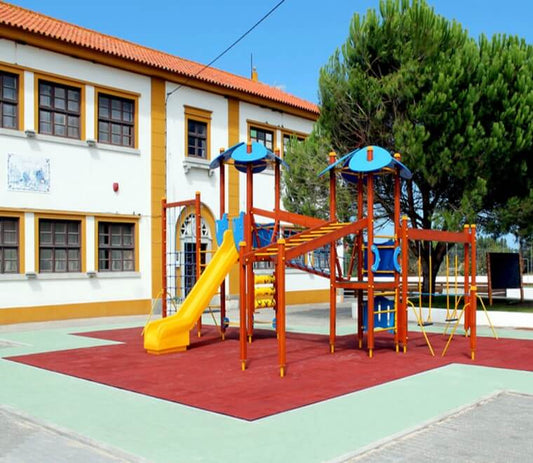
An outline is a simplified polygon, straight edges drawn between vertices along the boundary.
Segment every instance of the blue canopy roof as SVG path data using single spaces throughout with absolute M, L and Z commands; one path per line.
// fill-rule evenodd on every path
M 277 159 L 285 168 L 289 168 L 288 164 L 265 147 L 263 144 L 256 142 L 251 142 L 251 152 L 248 153 L 247 144 L 243 142 L 240 142 L 217 156 L 210 164 L 210 169 L 214 169 L 220 166 L 220 164 L 228 161 L 229 159 L 233 159 L 236 169 L 242 172 L 246 172 L 248 164 L 252 164 L 252 172 L 257 173 L 263 171 L 269 162 L 275 162 Z
M 358 181 L 359 175 L 372 172 L 378 172 L 386 168 L 399 168 L 399 173 L 401 177 L 408 180 L 412 178 L 412 173 L 406 166 L 396 159 L 386 150 L 378 146 L 368 146 L 353 151 L 343 156 L 338 160 L 319 173 L 319 177 L 332 170 L 340 170 L 342 175 L 346 181 L 354 183 Z M 371 160 L 368 160 L 367 155 L 368 149 L 372 149 L 373 153 Z

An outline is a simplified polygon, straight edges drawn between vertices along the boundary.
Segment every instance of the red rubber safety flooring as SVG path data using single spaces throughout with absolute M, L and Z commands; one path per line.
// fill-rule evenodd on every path
M 533 341 L 505 339 L 478 338 L 477 360 L 470 361 L 469 341 L 462 336 L 455 336 L 444 359 L 441 354 L 447 338 L 439 334 L 429 335 L 437 356 L 431 356 L 421 333 L 411 332 L 407 354 L 394 352 L 391 335 L 385 334 L 377 335 L 374 356 L 371 360 L 365 351 L 356 349 L 355 335 L 338 336 L 335 354 L 329 354 L 328 336 L 287 333 L 287 375 L 281 379 L 279 375 L 277 341 L 273 332 L 256 331 L 253 344 L 248 344 L 248 369 L 241 371 L 237 331 L 231 329 L 225 342 L 220 341 L 213 327 L 204 327 L 204 336 L 198 338 L 191 333 L 192 344 L 187 352 L 156 356 L 145 353 L 140 329 L 122 329 L 79 334 L 83 336 L 119 341 L 123 344 L 69 350 L 13 357 L 9 360 L 174 402 L 246 420 L 254 420 L 392 381 L 452 363 L 456 363 L 533 371 Z

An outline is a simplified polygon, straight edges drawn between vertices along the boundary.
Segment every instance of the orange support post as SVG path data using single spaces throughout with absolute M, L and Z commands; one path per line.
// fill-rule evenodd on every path
M 409 248 L 407 220 L 408 220 L 407 216 L 402 216 L 401 233 L 401 256 L 402 262 L 401 266 L 402 268 L 401 291 L 401 322 L 397 322 L 400 329 L 400 336 L 404 353 L 407 351 L 407 347 L 408 311 L 407 305 L 408 293 L 408 278 L 409 270 L 408 266 L 409 258 Z
M 276 322 L 278 337 L 278 348 L 279 358 L 280 376 L 284 378 L 286 370 L 286 329 L 285 310 L 286 312 L 285 301 L 285 239 L 278 239 L 278 252 L 276 264 L 276 286 L 277 308 L 277 315 Z
M 270 242 L 275 242 L 275 237 L 279 236 L 280 222 L 278 217 L 280 209 L 281 199 L 281 182 L 280 161 L 276 158 L 275 165 L 275 192 L 274 211 L 276 215 L 272 237 L 272 241 Z M 280 156 L 279 149 L 276 149 L 275 155 Z
M 200 192 L 196 192 L 195 197 L 195 239 L 196 251 L 195 253 L 196 269 L 195 275 L 197 283 L 199 279 L 201 272 L 201 211 L 201 207 Z M 201 338 L 202 322 L 202 318 L 200 317 L 197 323 L 197 336 Z
M 166 236 L 167 222 L 167 203 L 166 198 L 162 198 L 161 202 L 162 204 L 162 241 L 161 239 L 162 247 L 162 316 L 163 318 L 167 317 L 167 240 Z
M 374 346 L 374 273 L 372 270 L 374 259 L 371 249 L 374 238 L 374 190 L 374 178 L 372 173 L 369 173 L 367 177 L 367 215 L 368 219 L 367 240 L 367 269 L 368 273 L 367 308 L 367 345 L 369 357 L 372 358 Z
M 395 199 L 394 206 L 394 245 L 396 249 L 400 244 L 399 238 L 400 234 L 400 222 L 401 220 L 400 213 L 401 181 L 399 173 L 399 167 L 395 168 L 394 185 L 394 195 Z M 394 302 L 396 314 L 395 312 L 396 329 L 394 334 L 395 346 L 397 353 L 399 349 L 400 327 L 403 320 L 403 313 L 400 307 L 400 280 L 401 276 L 398 272 L 394 272 L 395 290 L 396 293 Z M 400 156 L 398 152 L 393 157 L 400 162 Z
M 358 337 L 358 347 L 361 349 L 363 345 L 363 291 L 360 289 L 357 290 L 358 312 L 357 319 Z M 357 245 L 357 259 L 358 263 L 357 274 L 357 280 L 362 283 L 363 279 L 363 232 L 362 230 L 357 233 L 357 237 L 356 241 Z M 358 175 L 357 196 L 357 210 L 358 220 L 363 219 L 364 213 L 364 186 L 361 174 Z
M 223 162 L 220 162 L 219 171 L 220 175 L 219 180 L 219 204 L 220 218 L 222 218 L 225 212 L 225 166 Z M 223 340 L 225 337 L 225 333 L 226 329 L 224 321 L 226 317 L 226 287 L 225 280 L 223 280 L 220 287 L 220 327 L 222 334 Z M 220 153 L 224 153 L 224 148 L 220 148 Z
M 239 284 L 240 298 L 239 303 L 240 317 L 239 332 L 240 350 L 241 368 L 244 372 L 246 368 L 247 355 L 246 334 L 246 321 L 247 309 L 246 304 L 247 300 L 246 289 L 246 265 L 244 257 L 247 251 L 247 246 L 245 242 L 239 242 L 240 249 L 239 252 L 240 253 L 239 260 L 240 277 Z
M 471 277 L 470 292 L 471 296 L 470 305 L 471 310 L 470 323 L 470 337 L 471 359 L 475 361 L 475 354 L 477 342 L 476 336 L 477 336 L 476 324 L 477 322 L 476 318 L 477 304 L 477 291 L 476 276 L 477 272 L 476 249 L 476 225 L 470 225 L 470 238 L 471 260 L 472 261 L 471 268 Z
M 246 282 L 247 312 L 247 330 L 248 342 L 251 343 L 252 341 L 254 326 L 255 295 L 254 277 L 253 268 L 253 260 L 249 255 L 245 263 L 246 267 Z
M 333 353 L 335 349 L 336 327 L 336 257 L 336 242 L 334 241 L 330 243 L 330 337 L 329 335 L 330 352 Z M 336 220 L 336 181 L 334 169 L 330 169 L 330 220 L 332 221 Z M 336 160 L 336 156 L 335 152 L 329 152 L 329 165 L 333 164 Z
M 248 164 L 247 167 L 246 209 L 244 238 L 248 246 L 250 252 L 253 248 L 253 239 L 252 235 L 253 221 L 252 211 L 253 207 L 253 175 L 252 164 Z M 247 307 L 248 311 L 247 316 L 247 327 L 248 341 L 252 342 L 253 330 L 254 294 L 253 262 L 250 258 L 246 265 L 247 293 Z M 251 153 L 251 144 L 247 144 L 247 148 Z
M 463 233 L 464 233 L 466 240 L 464 246 L 464 280 L 463 284 L 464 302 L 466 306 L 464 320 L 464 328 L 466 333 L 470 328 L 470 313 L 471 307 L 470 282 L 469 280 L 470 276 L 469 272 L 470 268 L 470 258 L 469 254 L 470 250 L 469 242 L 470 240 L 469 225 L 464 225 Z

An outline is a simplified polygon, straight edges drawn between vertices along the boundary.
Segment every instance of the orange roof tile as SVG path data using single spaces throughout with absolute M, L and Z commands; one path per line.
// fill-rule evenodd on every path
M 176 73 L 182 76 L 251 95 L 299 109 L 317 115 L 319 111 L 317 105 L 283 91 L 277 88 L 214 68 L 203 69 L 204 65 L 130 42 L 62 21 L 48 16 L 7 3 L 0 2 L 0 24 L 64 42 L 105 54 L 115 56 L 122 59 L 135 62 L 155 68 Z

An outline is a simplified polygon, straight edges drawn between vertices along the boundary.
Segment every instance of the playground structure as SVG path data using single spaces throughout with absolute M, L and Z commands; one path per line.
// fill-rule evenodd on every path
M 409 246 L 419 241 L 437 241 L 464 245 L 463 286 L 461 295 L 462 310 L 455 306 L 454 324 L 445 351 L 462 319 L 469 338 L 470 356 L 474 360 L 476 347 L 476 242 L 475 225 L 465 225 L 461 232 L 440 231 L 410 228 L 406 217 L 402 217 L 400 209 L 401 181 L 411 179 L 412 173 L 401 162 L 399 153 L 393 156 L 383 148 L 371 146 L 356 150 L 338 159 L 334 153 L 330 153 L 328 166 L 318 176 L 329 175 L 329 221 L 288 212 L 281 209 L 281 166 L 288 167 L 283 160 L 260 143 L 238 143 L 213 160 L 210 167 L 220 171 L 220 219 L 217 223 L 217 239 L 219 248 L 176 315 L 149 323 L 145 329 L 145 350 L 156 354 L 185 350 L 189 343 L 189 333 L 215 294 L 220 293 L 220 329 L 223 338 L 228 325 L 225 307 L 225 276 L 237 261 L 239 266 L 239 332 L 241 369 L 247 369 L 247 344 L 254 340 L 254 311 L 272 308 L 275 315 L 273 322 L 277 334 L 280 377 L 285 375 L 287 366 L 286 343 L 286 268 L 291 267 L 329 279 L 329 351 L 335 352 L 337 289 L 354 290 L 358 302 L 357 345 L 362 349 L 366 337 L 366 348 L 370 358 L 374 353 L 376 335 L 381 332 L 392 332 L 395 349 L 407 351 L 408 308 L 412 307 L 432 354 L 433 350 L 423 328 L 432 320 L 423 321 L 409 297 L 423 297 L 420 284 L 417 292 L 409 291 Z M 391 180 L 394 190 L 393 232 L 390 236 L 376 235 L 375 230 L 375 213 L 374 192 L 375 182 L 383 181 L 387 177 Z M 226 165 L 231 165 L 246 176 L 246 210 L 230 221 L 226 213 L 225 172 Z M 338 178 L 356 185 L 357 216 L 347 223 L 337 221 L 336 190 Z M 254 175 L 268 168 L 274 169 L 274 209 L 270 211 L 254 207 Z M 336 243 L 348 238 L 354 242 L 348 265 L 341 265 Z M 308 254 L 318 252 L 327 257 L 327 266 L 316 267 Z M 257 272 L 259 266 L 271 269 L 271 273 Z M 201 269 L 198 251 L 196 268 Z M 379 244 L 376 239 L 388 239 Z

